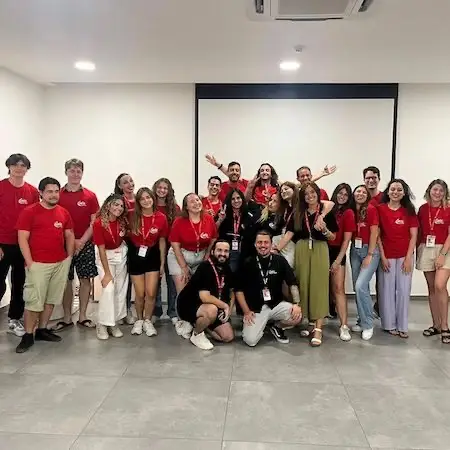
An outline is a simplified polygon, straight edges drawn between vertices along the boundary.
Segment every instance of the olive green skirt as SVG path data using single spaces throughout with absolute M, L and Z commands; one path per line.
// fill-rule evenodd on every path
M 296 243 L 295 254 L 295 272 L 299 283 L 300 303 L 302 308 L 303 316 L 312 321 L 324 318 L 328 315 L 329 311 L 329 267 L 330 269 L 328 244 L 323 241 L 313 241 L 313 248 L 309 250 L 309 240 L 300 240 Z

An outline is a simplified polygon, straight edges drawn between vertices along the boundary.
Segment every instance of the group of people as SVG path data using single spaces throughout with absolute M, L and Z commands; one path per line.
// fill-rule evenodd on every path
M 3 214 L 0 224 L 0 299 L 5 294 L 7 274 L 11 268 L 11 295 L 8 331 L 22 338 L 15 351 L 23 354 L 38 340 L 60 342 L 60 332 L 73 327 L 72 312 L 74 295 L 72 287 L 75 272 L 79 281 L 79 327 L 95 328 L 99 340 L 123 337 L 120 323 L 132 324 L 131 335 L 157 336 L 154 321 L 164 317 L 161 299 L 161 278 L 165 275 L 167 283 L 167 316 L 178 334 L 205 351 L 214 347 L 211 341 L 230 342 L 235 338 L 230 318 L 234 311 L 243 319 L 243 341 L 254 347 L 268 329 L 279 343 L 290 342 L 284 331 L 306 322 L 300 332 L 315 347 L 322 345 L 322 331 L 327 315 L 336 315 L 340 321 L 339 338 L 349 342 L 354 332 L 366 341 L 373 337 L 375 312 L 380 315 L 382 329 L 393 336 L 408 338 L 408 311 L 414 262 L 424 274 L 428 287 L 432 325 L 423 332 L 424 336 L 440 335 L 442 343 L 450 343 L 447 284 L 450 274 L 450 212 L 448 186 L 442 179 L 432 180 L 425 193 L 425 202 L 416 213 L 409 185 L 402 179 L 391 179 L 383 192 L 379 190 L 380 170 L 372 165 L 364 169 L 362 183 L 352 189 L 347 183 L 339 183 L 330 197 L 315 183 L 322 177 L 332 175 L 337 167 L 327 166 L 315 176 L 307 166 L 298 168 L 295 182 L 281 182 L 273 166 L 263 163 L 252 180 L 242 179 L 240 163 L 234 161 L 225 166 L 212 155 L 206 155 L 206 160 L 228 178 L 224 182 L 219 175 L 210 176 L 205 197 L 189 192 L 178 206 L 171 182 L 166 178 L 159 178 L 151 187 L 142 187 L 136 191 L 131 174 L 123 173 L 116 178 L 113 192 L 100 206 L 95 194 L 81 184 L 85 165 L 78 158 L 65 162 L 66 183 L 62 188 L 58 180 L 48 177 L 42 179 L 37 189 L 23 179 L 32 165 L 24 154 L 13 154 L 5 161 L 9 176 L 0 182 L 0 208 Z M 345 264 L 349 252 L 358 315 L 356 324 L 349 327 L 345 289 Z M 92 281 L 97 275 L 102 286 L 95 323 L 86 316 Z M 63 303 L 64 316 L 52 329 L 48 326 L 54 306 Z M 372 301 L 369 283 L 376 276 L 376 303 Z

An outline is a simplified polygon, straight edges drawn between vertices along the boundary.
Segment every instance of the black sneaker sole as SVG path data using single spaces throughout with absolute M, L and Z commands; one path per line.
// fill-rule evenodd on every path
M 21 346 L 20 343 L 16 348 L 16 353 L 21 354 L 27 352 L 34 344 L 34 342 L 29 345 L 25 346 Z
M 283 339 L 278 336 L 276 330 L 275 330 L 271 327 L 270 326 L 270 331 L 273 336 L 274 336 L 277 341 L 278 342 L 284 344 L 288 344 L 290 342 L 288 338 Z

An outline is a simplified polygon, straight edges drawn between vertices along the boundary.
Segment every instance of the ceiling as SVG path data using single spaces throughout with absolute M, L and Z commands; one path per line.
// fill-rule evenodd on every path
M 245 0 L 0 0 L 0 65 L 41 83 L 80 82 L 159 83 L 209 82 L 213 83 L 228 82 L 450 82 L 450 25 L 450 0 L 375 0 L 369 11 L 348 20 L 313 23 L 271 22 L 252 22 L 247 18 Z M 293 47 L 300 44 L 306 47 L 301 55 L 302 69 L 295 73 L 280 73 L 278 64 L 281 59 L 296 57 Z M 95 73 L 81 73 L 72 68 L 76 59 L 91 59 L 97 64 Z

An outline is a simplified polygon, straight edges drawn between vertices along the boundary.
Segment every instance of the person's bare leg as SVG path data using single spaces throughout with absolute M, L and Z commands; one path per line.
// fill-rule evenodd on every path
M 145 274 L 145 294 L 144 310 L 143 314 L 144 320 L 146 319 L 151 320 L 155 306 L 156 296 L 158 288 L 159 280 L 159 272 L 150 272 Z
M 72 314 L 73 294 L 73 290 L 72 285 L 73 281 L 69 280 L 67 283 L 63 298 L 63 303 L 64 319 L 63 319 L 65 323 L 71 323 L 72 321 Z
M 439 318 L 440 322 L 441 330 L 448 330 L 448 296 L 447 285 L 450 275 L 450 270 L 446 269 L 441 269 L 436 272 L 435 279 L 435 297 L 437 306 L 439 313 Z
M 224 324 L 219 326 L 213 330 L 210 330 L 210 333 L 213 338 L 214 339 L 220 342 L 228 343 L 233 341 L 234 337 L 234 333 L 232 327 L 230 323 L 226 323 Z
M 435 277 L 436 271 L 430 272 L 423 272 L 427 283 L 429 295 L 428 296 L 430 312 L 432 317 L 433 327 L 441 331 L 440 314 L 439 304 L 436 298 L 435 287 Z
M 216 320 L 218 312 L 218 308 L 212 304 L 204 304 L 199 307 L 197 314 L 197 318 L 194 330 L 196 334 L 200 334 L 207 328 Z
M 45 304 L 44 306 L 44 310 L 40 313 L 39 318 L 39 328 L 47 328 L 48 323 L 52 314 L 54 309 L 54 305 L 52 304 Z
M 173 281 L 174 281 L 177 294 L 179 294 L 186 284 L 185 280 L 183 279 L 181 275 L 174 275 L 173 277 Z
M 87 319 L 87 308 L 89 303 L 89 299 L 91 290 L 91 281 L 88 277 L 88 279 L 79 279 L 80 284 L 79 291 L 79 302 L 80 306 L 79 311 L 79 321 L 81 322 Z
M 145 285 L 145 275 L 131 275 L 132 282 L 135 290 L 135 306 L 137 318 L 139 320 L 143 320 L 144 307 Z
M 345 293 L 345 267 L 340 265 L 337 271 L 331 275 L 331 285 L 336 308 L 342 327 L 342 325 L 348 325 L 347 299 Z
M 36 328 L 39 318 L 40 313 L 38 312 L 28 311 L 30 310 L 25 309 L 24 312 L 24 326 L 26 333 L 33 334 Z

